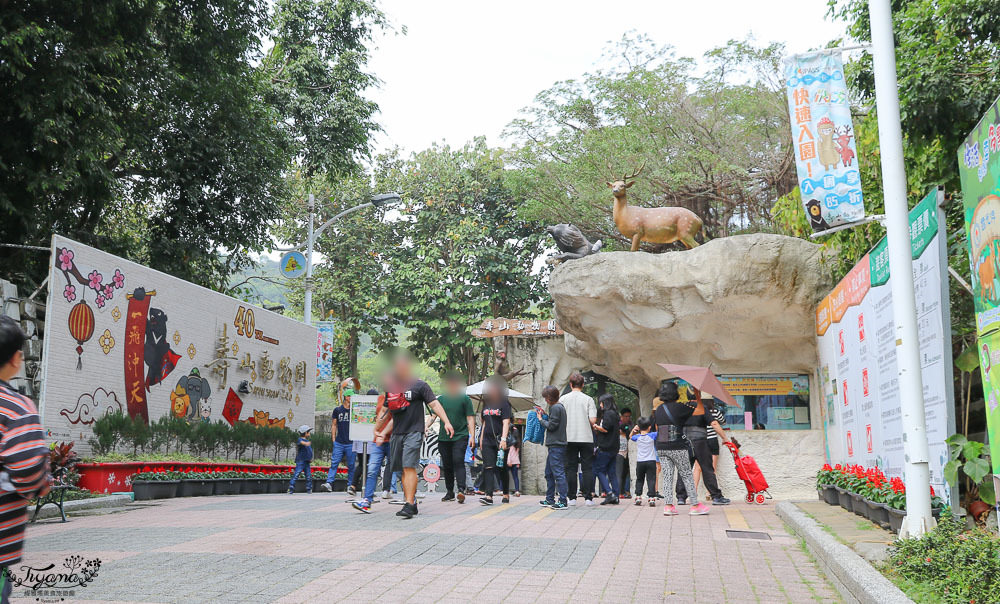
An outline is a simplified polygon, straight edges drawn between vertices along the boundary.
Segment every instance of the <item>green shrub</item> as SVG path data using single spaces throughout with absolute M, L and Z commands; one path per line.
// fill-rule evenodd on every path
M 120 411 L 106 414 L 94 421 L 92 426 L 94 437 L 89 439 L 89 443 L 97 454 L 105 454 L 114 452 L 122 441 L 127 426 L 131 421 L 129 417 Z
M 921 538 L 897 540 L 891 548 L 885 568 L 887 576 L 903 580 L 896 582 L 909 591 L 938 594 L 941 602 L 971 604 L 983 604 L 1000 602 L 1000 538 L 982 529 L 967 531 L 964 522 L 943 513 L 938 526 Z
M 314 455 L 314 460 L 328 459 L 332 453 L 333 445 L 333 439 L 331 434 L 327 433 L 313 433 L 310 438 Z

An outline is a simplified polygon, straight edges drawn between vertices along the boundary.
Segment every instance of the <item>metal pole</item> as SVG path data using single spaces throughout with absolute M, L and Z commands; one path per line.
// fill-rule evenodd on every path
M 308 194 L 308 209 L 309 213 L 306 258 L 306 274 L 304 304 L 303 322 L 311 325 L 312 289 L 313 285 L 312 280 L 312 271 L 313 263 L 312 259 L 314 243 L 314 214 L 315 206 L 313 194 Z
M 879 137 L 886 218 L 892 301 L 895 329 L 896 358 L 898 370 L 899 395 L 901 404 L 907 513 L 899 537 L 919 537 L 936 524 L 931 514 L 929 474 L 929 461 L 916 313 L 906 185 L 891 8 L 889 0 L 869 0 L 870 17 Z

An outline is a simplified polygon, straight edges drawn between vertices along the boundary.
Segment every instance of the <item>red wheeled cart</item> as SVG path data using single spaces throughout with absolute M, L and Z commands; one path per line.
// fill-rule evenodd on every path
M 755 460 L 749 456 L 740 456 L 738 448 L 731 443 L 725 443 L 730 450 L 733 456 L 737 474 L 745 484 L 747 491 L 745 499 L 747 503 L 751 503 L 764 504 L 766 499 L 771 499 L 772 497 L 767 490 L 769 486 L 765 478 L 759 468 Z

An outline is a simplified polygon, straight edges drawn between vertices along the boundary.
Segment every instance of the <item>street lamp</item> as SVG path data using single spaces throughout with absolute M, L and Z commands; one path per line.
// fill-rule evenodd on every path
M 396 193 L 386 193 L 372 196 L 369 201 L 343 211 L 333 217 L 314 230 L 315 199 L 313 194 L 309 194 L 308 199 L 309 206 L 308 231 L 305 256 L 306 260 L 304 315 L 304 323 L 311 324 L 312 282 L 312 270 L 313 266 L 312 257 L 315 239 L 329 226 L 344 216 L 369 207 L 381 207 L 401 201 L 400 195 Z M 300 245 L 292 248 L 275 248 L 279 251 L 298 251 L 304 246 Z

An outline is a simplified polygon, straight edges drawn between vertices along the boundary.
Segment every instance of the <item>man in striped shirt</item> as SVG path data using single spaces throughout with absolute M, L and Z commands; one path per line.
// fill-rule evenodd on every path
M 37 410 L 33 402 L 13 389 L 8 381 L 18 374 L 23 363 L 22 349 L 26 338 L 19 325 L 9 317 L 0 316 L 0 570 L 0 584 L 0 602 L 7 604 L 12 587 L 7 576 L 7 568 L 21 560 L 24 529 L 27 519 L 28 499 L 46 494 L 51 486 L 48 468 L 48 451 Z

